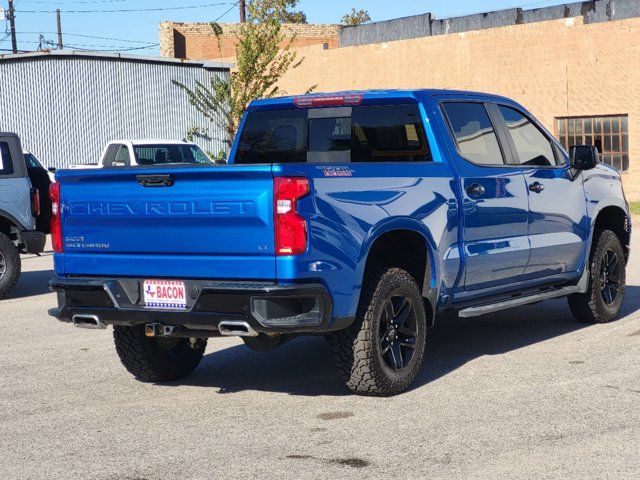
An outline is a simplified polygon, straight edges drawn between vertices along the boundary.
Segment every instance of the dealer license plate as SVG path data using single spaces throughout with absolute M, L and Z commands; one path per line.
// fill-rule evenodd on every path
M 177 309 L 186 308 L 186 290 L 184 282 L 180 281 L 164 280 L 145 280 L 143 285 L 145 306 L 155 307 L 156 308 Z

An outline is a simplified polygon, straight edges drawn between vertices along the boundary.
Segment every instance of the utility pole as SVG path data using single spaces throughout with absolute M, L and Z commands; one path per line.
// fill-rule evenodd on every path
M 239 0 L 240 21 L 240 22 L 245 24 L 246 20 L 246 1 L 244 0 Z
M 61 19 L 60 10 L 56 8 L 57 26 L 58 43 L 57 47 L 59 50 L 63 49 L 62 31 L 61 24 Z
M 17 52 L 17 44 L 15 28 L 15 13 L 14 9 L 13 0 L 8 0 L 9 8 L 9 13 L 8 11 L 10 26 L 10 30 L 12 46 L 12 50 L 15 55 Z

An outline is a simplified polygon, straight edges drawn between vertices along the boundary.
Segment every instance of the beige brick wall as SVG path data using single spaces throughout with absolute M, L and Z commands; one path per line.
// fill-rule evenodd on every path
M 223 33 L 220 39 L 220 49 L 217 40 L 209 23 L 192 23 L 162 22 L 159 29 L 161 55 L 167 57 L 189 58 L 194 60 L 221 59 L 235 56 L 235 47 L 237 43 L 237 33 L 241 24 L 233 23 L 220 23 Z M 335 25 L 313 24 L 283 24 L 282 29 L 283 35 L 287 38 L 295 37 L 292 43 L 294 47 L 329 44 L 329 48 L 337 48 L 339 41 L 339 26 Z
M 301 66 L 287 75 L 281 82 L 281 87 L 290 94 L 303 93 L 310 85 L 318 84 L 318 91 L 382 88 L 437 88 L 468 89 L 500 94 L 513 98 L 523 104 L 553 132 L 555 117 L 564 116 L 629 114 L 630 171 L 623 176 L 627 194 L 630 199 L 640 200 L 640 18 L 584 25 L 581 17 L 559 20 L 362 46 L 324 50 L 319 46 L 299 48 L 299 53 L 306 58 Z

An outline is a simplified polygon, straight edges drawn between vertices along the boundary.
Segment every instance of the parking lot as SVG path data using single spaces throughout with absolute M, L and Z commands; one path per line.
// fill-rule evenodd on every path
M 211 340 L 203 363 L 190 378 L 179 384 L 148 385 L 134 380 L 118 362 L 110 331 L 86 331 L 56 322 L 45 313 L 55 304 L 55 296 L 48 292 L 47 281 L 52 275 L 52 255 L 23 256 L 23 276 L 10 298 L 0 302 L 0 479 L 73 479 L 344 478 L 636 478 L 640 468 L 640 272 L 637 248 L 629 267 L 627 292 L 622 319 L 609 325 L 587 326 L 574 322 L 563 299 L 474 319 L 442 320 L 431 333 L 424 368 L 413 390 L 393 398 L 367 398 L 350 395 L 336 376 L 329 347 L 322 338 L 298 339 L 269 354 L 254 353 L 236 339 Z

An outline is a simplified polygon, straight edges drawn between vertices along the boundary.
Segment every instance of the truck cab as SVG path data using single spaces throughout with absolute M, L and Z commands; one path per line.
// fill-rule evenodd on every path
M 567 297 L 574 316 L 584 322 L 599 323 L 614 320 L 622 302 L 631 231 L 629 211 L 618 172 L 599 162 L 596 149 L 581 145 L 568 153 L 524 107 L 507 98 L 481 93 L 439 90 L 387 90 L 294 96 L 252 102 L 240 126 L 226 166 L 181 165 L 137 171 L 129 168 L 59 174 L 58 215 L 54 236 L 56 275 L 51 287 L 59 293 L 59 307 L 50 312 L 60 320 L 98 328 L 114 325 L 117 351 L 128 370 L 143 380 L 177 379 L 196 367 L 208 337 L 237 334 L 253 349 L 270 349 L 299 334 L 324 334 L 331 342 L 339 372 L 349 388 L 360 394 L 391 395 L 408 389 L 421 366 L 428 332 L 439 310 L 469 318 L 551 298 Z M 127 346 L 157 345 L 170 339 L 169 346 L 142 366 Z M 161 369 L 154 362 L 179 354 L 190 360 Z

